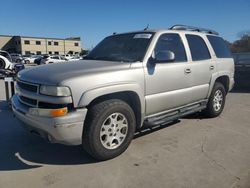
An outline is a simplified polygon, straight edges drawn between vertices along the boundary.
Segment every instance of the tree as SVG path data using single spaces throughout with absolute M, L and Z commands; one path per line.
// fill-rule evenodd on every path
M 250 34 L 246 33 L 247 34 L 242 35 L 240 39 L 238 40 L 237 40 L 230 45 L 230 48 L 233 53 L 246 52 L 250 52 Z

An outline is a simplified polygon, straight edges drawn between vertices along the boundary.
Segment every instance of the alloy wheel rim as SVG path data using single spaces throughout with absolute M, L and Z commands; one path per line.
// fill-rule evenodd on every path
M 217 90 L 215 93 L 213 100 L 213 107 L 216 112 L 220 111 L 221 107 L 222 107 L 223 99 L 223 95 L 221 90 Z
M 100 140 L 103 146 L 107 149 L 115 149 L 119 147 L 124 141 L 127 135 L 128 131 L 128 123 L 127 119 L 123 114 L 119 113 L 115 112 L 117 113 L 113 113 L 106 118 L 103 123 L 101 127 L 100 134 Z

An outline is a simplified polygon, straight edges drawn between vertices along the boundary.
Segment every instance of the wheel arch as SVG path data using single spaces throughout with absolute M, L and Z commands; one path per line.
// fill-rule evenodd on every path
M 136 117 L 136 120 L 137 128 L 141 127 L 144 118 L 145 112 L 145 102 L 143 92 L 138 88 L 139 86 L 132 84 L 126 84 L 122 86 L 121 85 L 111 86 L 99 88 L 87 91 L 88 92 L 83 93 L 78 104 L 78 107 L 85 107 L 89 108 L 93 105 L 100 102 L 111 99 L 119 99 L 124 101 L 130 105 L 134 112 Z
M 223 84 L 223 85 L 225 88 L 227 94 L 229 92 L 230 80 L 230 75 L 228 74 L 219 74 L 217 75 L 212 77 L 211 81 L 210 82 L 210 86 L 208 96 L 209 97 L 211 93 L 215 83 L 218 82 L 222 84 Z

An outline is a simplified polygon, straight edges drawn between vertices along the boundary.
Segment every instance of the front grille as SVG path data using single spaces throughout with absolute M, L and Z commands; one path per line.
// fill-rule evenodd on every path
M 20 100 L 20 102 L 25 104 L 29 106 L 36 107 L 37 105 L 37 100 L 29 98 L 23 96 L 19 96 Z
M 19 87 L 24 90 L 31 92 L 33 92 L 37 93 L 38 89 L 38 85 L 32 84 L 25 82 L 24 82 L 17 80 L 17 83 L 18 87 Z

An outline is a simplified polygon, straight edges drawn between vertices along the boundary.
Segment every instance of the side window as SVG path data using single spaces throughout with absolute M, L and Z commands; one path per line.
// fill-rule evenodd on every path
M 157 42 L 155 49 L 155 54 L 159 52 L 160 51 L 172 51 L 175 55 L 175 62 L 186 62 L 187 60 L 185 49 L 182 41 L 179 35 L 178 34 L 170 33 L 168 34 L 164 34 L 160 36 Z
M 207 36 L 207 37 L 215 52 L 217 58 L 231 58 L 232 56 L 228 46 L 226 45 L 225 41 L 221 38 L 216 36 L 208 35 Z
M 193 61 L 206 60 L 211 58 L 211 57 L 206 44 L 203 39 L 199 36 L 195 35 L 188 35 L 190 34 L 186 35 L 187 40 L 190 48 L 192 59 Z

